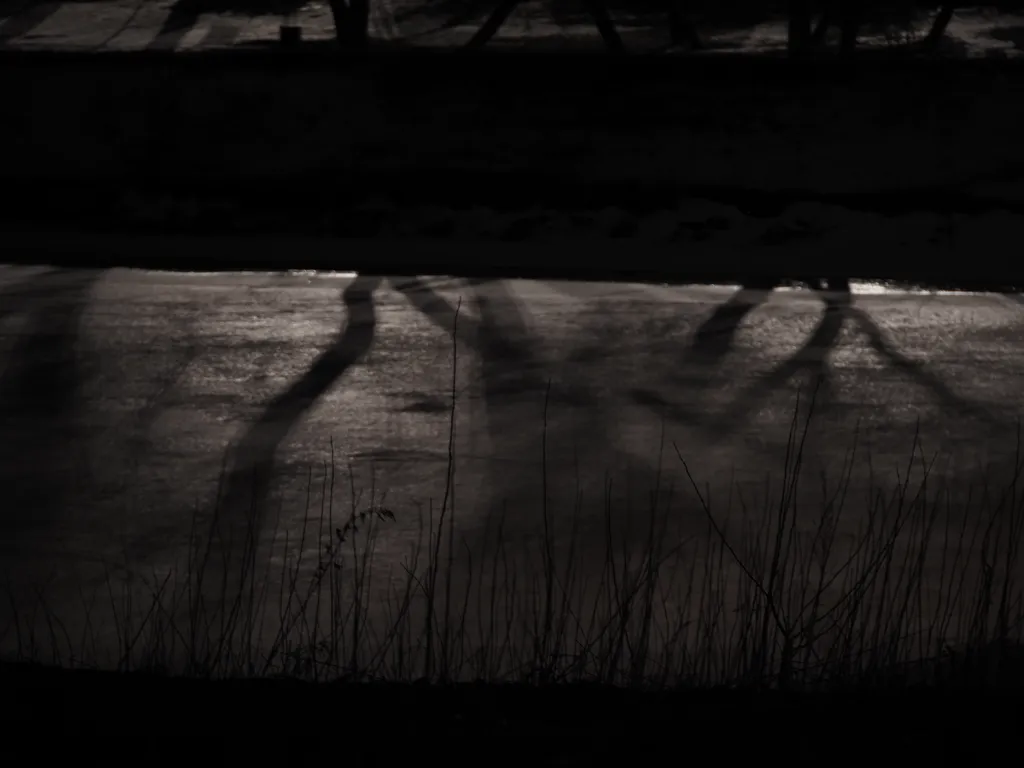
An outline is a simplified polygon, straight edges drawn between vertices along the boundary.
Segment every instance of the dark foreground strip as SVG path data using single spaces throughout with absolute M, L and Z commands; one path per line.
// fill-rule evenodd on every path
M 644 693 L 594 686 L 324 684 L 316 685 L 283 680 L 212 682 L 2 665 L 0 679 L 10 706 L 4 720 L 7 753 L 74 757 L 76 766 L 95 760 L 155 764 L 187 758 L 213 762 L 224 756 L 233 764 L 288 765 L 404 766 L 425 764 L 509 766 L 682 765 L 708 762 L 846 766 L 875 765 L 999 765 L 1019 748 L 1017 725 L 1022 701 L 1019 692 L 989 693 L 928 690 L 879 693 L 792 694 L 727 691 Z

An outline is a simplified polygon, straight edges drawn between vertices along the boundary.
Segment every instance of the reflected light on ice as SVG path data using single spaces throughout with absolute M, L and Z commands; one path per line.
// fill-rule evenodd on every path
M 174 272 L 179 277 L 202 279 L 221 278 L 272 278 L 297 279 L 302 281 L 337 280 L 350 280 L 357 277 L 358 273 L 351 271 L 325 270 L 292 270 L 275 272 L 245 271 L 240 270 L 211 272 L 191 271 Z M 985 291 L 947 290 L 916 286 L 912 284 L 877 281 L 861 281 L 853 280 L 851 284 L 851 291 L 856 295 L 891 295 L 952 296 L 985 295 Z M 798 283 L 776 287 L 777 292 L 808 291 L 807 286 Z M 738 290 L 742 287 L 738 284 L 715 284 L 708 286 L 723 289 Z M 436 275 L 419 275 L 424 278 L 457 280 L 457 277 Z M 680 284 L 666 283 L 651 283 L 670 289 Z M 598 285 L 600 280 L 591 284 Z M 580 281 L 586 283 L 592 281 Z

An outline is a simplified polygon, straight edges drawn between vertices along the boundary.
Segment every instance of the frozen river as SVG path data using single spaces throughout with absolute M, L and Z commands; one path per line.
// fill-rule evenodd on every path
M 687 470 L 719 520 L 745 507 L 748 515 L 768 515 L 778 501 L 799 392 L 801 433 L 812 394 L 815 402 L 802 454 L 802 484 L 790 492 L 800 532 L 813 532 L 822 508 L 842 485 L 849 501 L 838 531 L 849 536 L 863 528 L 873 491 L 892 494 L 930 460 L 929 488 L 948 490 L 947 523 L 971 514 L 970 487 L 1005 487 L 1014 474 L 1020 394 L 1024 389 L 1024 307 L 1017 295 L 912 293 L 855 284 L 852 307 L 832 306 L 811 290 L 741 291 L 737 288 L 309 275 L 186 275 L 113 270 L 103 272 L 0 268 L 0 454 L 2 557 L 12 597 L 0 611 L 5 652 L 24 637 L 30 585 L 46 586 L 48 609 L 66 616 L 70 636 L 82 633 L 91 594 L 100 635 L 113 635 L 108 584 L 132 574 L 153 584 L 184 567 L 191 533 L 204 538 L 217 505 L 230 551 L 239 551 L 239 531 L 251 525 L 271 595 L 283 584 L 286 559 L 304 555 L 301 575 L 308 578 L 331 531 L 354 510 L 386 507 L 396 519 L 380 521 L 373 560 L 365 565 L 382 606 L 426 520 L 444 508 L 455 530 L 453 569 L 491 574 L 488 541 L 500 519 L 503 541 L 535 555 L 547 524 L 553 559 L 599 570 L 610 534 L 622 551 L 644 552 L 653 525 L 660 543 L 670 547 L 706 535 L 708 525 Z M 325 488 L 334 483 L 330 526 L 321 532 Z M 945 543 L 926 566 L 938 574 Z

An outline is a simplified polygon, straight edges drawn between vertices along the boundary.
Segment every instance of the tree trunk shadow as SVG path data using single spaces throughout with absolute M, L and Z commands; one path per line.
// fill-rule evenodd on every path
M 729 352 L 734 344 L 736 333 L 749 313 L 765 302 L 771 295 L 772 287 L 744 286 L 720 306 L 700 326 L 695 334 L 689 357 L 705 363 L 713 363 L 719 360 Z
M 460 312 L 458 307 L 453 306 L 444 298 L 431 289 L 427 283 L 416 277 L 395 277 L 390 279 L 391 286 L 401 294 L 432 323 L 444 331 L 457 342 L 473 350 L 478 346 L 477 339 L 479 333 L 478 324 L 475 319 Z
M 584 422 L 569 424 L 564 406 L 572 407 L 601 405 L 589 390 L 569 384 L 549 382 L 535 353 L 536 345 L 514 298 L 503 281 L 475 280 L 469 283 L 476 289 L 471 299 L 479 317 L 458 315 L 457 343 L 467 345 L 479 358 L 482 407 L 471 418 L 481 426 L 474 434 L 485 435 L 490 447 L 487 475 L 490 479 L 483 490 L 482 507 L 493 512 L 511 503 L 537 506 L 543 501 L 539 494 L 534 498 L 535 484 L 522 482 L 523 471 L 533 473 L 541 451 L 542 429 L 548 450 L 549 470 L 552 477 L 564 475 L 568 443 L 575 443 L 582 452 L 603 454 L 608 443 L 606 433 L 607 421 L 600 412 L 588 411 Z M 456 307 L 415 278 L 395 282 L 395 286 L 434 323 L 451 334 L 455 326 Z M 475 410 L 475 402 L 470 398 L 469 407 Z
M 212 522 L 210 536 L 223 554 L 223 566 L 233 578 L 243 577 L 258 543 L 263 524 L 266 502 L 272 479 L 276 454 L 282 442 L 301 419 L 340 378 L 366 355 L 372 346 L 376 325 L 373 292 L 382 280 L 377 277 L 359 276 L 343 290 L 341 298 L 348 314 L 334 344 L 319 355 L 305 374 L 266 406 L 261 416 L 245 433 L 229 454 L 229 470 L 218 505 L 218 515 Z M 240 570 L 232 574 L 232 567 Z
M 737 331 L 748 314 L 766 301 L 783 280 L 775 278 L 764 278 L 743 283 L 739 291 L 718 307 L 698 328 L 690 349 L 693 357 L 698 361 L 715 363 L 731 350 Z M 828 307 L 831 296 L 835 291 L 841 295 L 850 293 L 849 281 L 842 278 L 803 278 L 801 282 L 820 294 Z
M 484 401 L 489 414 L 501 397 L 532 389 L 542 390 L 543 382 L 536 374 L 538 366 L 530 347 L 529 332 L 513 297 L 505 290 L 500 281 L 495 281 L 489 292 L 498 294 L 497 300 L 480 290 L 481 285 L 493 281 L 481 280 L 467 281 L 475 289 L 471 300 L 478 314 L 478 319 L 462 311 L 418 278 L 396 278 L 391 281 L 394 288 L 401 293 L 430 321 L 449 335 L 456 344 L 477 353 L 480 361 Z
M 489 398 L 493 399 L 504 393 L 508 394 L 543 391 L 545 384 L 543 377 L 537 374 L 541 364 L 536 358 L 534 345 L 530 340 L 530 333 L 516 299 L 507 289 L 505 280 L 470 280 L 470 284 L 475 288 L 473 301 L 480 319 L 477 328 L 478 345 L 484 370 L 483 375 Z M 489 289 L 482 288 L 486 283 Z
M 63 513 L 79 479 L 76 453 L 68 448 L 80 449 L 80 391 L 87 373 L 80 366 L 79 334 L 82 315 L 91 298 L 92 289 L 104 270 L 53 270 L 22 283 L 15 302 L 4 301 L 3 314 L 28 313 L 28 328 L 18 337 L 0 377 L 0 442 L 3 452 L 0 480 L 4 490 L 3 528 L 18 531 L 51 527 Z

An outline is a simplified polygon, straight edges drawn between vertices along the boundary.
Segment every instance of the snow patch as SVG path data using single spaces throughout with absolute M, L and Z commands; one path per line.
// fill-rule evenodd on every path
M 552 210 L 537 206 L 523 211 L 502 211 L 478 205 L 467 209 L 456 209 L 436 204 L 407 207 L 381 201 L 344 212 L 344 226 L 331 226 L 331 215 L 327 217 L 325 233 L 339 234 L 342 239 L 353 242 L 370 237 L 384 242 L 433 241 L 438 243 L 532 245 L 628 242 L 663 247 L 684 247 L 687 253 L 718 250 L 779 248 L 800 251 L 872 252 L 880 248 L 902 252 L 917 250 L 939 253 L 946 251 L 1004 253 L 1010 258 L 1024 235 L 1024 214 L 1003 210 L 972 214 L 946 214 L 924 211 L 895 215 L 884 215 L 814 202 L 793 203 L 776 216 L 745 215 L 738 208 L 715 201 L 690 198 L 673 208 L 638 214 L 614 207 L 588 212 Z

